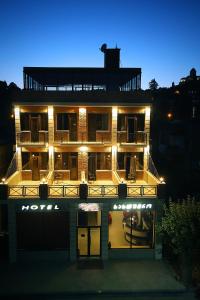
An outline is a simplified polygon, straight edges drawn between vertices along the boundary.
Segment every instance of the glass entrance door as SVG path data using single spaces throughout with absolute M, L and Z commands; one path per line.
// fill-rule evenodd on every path
M 101 255 L 100 246 L 100 226 L 90 226 L 88 227 L 79 227 L 77 228 L 78 248 L 78 256 L 99 256 Z

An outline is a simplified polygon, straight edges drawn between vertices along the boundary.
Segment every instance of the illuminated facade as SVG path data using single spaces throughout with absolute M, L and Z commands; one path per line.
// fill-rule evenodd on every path
M 108 49 L 104 44 L 101 49 L 104 54 L 104 68 L 24 68 L 24 89 L 16 95 L 14 100 L 16 139 L 16 152 L 10 168 L 10 175 L 0 187 L 1 197 L 1 204 L 8 207 L 9 255 L 12 262 L 22 257 L 47 256 L 75 261 L 81 257 L 97 256 L 103 259 L 148 257 L 161 259 L 161 244 L 155 233 L 155 224 L 159 218 L 161 201 L 163 197 L 164 182 L 159 180 L 150 157 L 149 149 L 151 100 L 140 89 L 141 68 L 120 68 L 119 63 L 120 49 Z

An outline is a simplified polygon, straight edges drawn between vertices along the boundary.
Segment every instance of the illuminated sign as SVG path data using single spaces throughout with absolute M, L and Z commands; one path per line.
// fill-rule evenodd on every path
M 152 204 L 146 204 L 138 203 L 134 203 L 132 204 L 114 204 L 113 206 L 113 210 L 124 210 L 139 209 L 137 210 L 144 209 L 150 209 L 152 208 Z
M 34 205 L 22 205 L 21 207 L 21 211 L 51 211 L 60 210 L 60 207 L 58 205 L 52 204 L 47 204 L 49 205 L 43 204 L 38 205 L 32 204 Z
M 99 208 L 99 204 L 95 203 L 80 203 L 78 206 L 79 209 L 85 211 L 99 211 L 100 207 Z

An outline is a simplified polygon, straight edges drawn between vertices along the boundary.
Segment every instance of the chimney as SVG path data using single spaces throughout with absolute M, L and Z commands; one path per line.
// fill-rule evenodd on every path
M 120 48 L 117 48 L 117 45 L 116 48 L 108 49 L 106 44 L 103 44 L 100 49 L 104 54 L 104 68 L 112 70 L 115 70 L 120 68 Z

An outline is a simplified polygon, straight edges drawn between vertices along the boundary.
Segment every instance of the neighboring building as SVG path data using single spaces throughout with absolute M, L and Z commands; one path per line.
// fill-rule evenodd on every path
M 0 187 L 2 205 L 8 205 L 8 225 L 10 262 L 20 258 L 40 256 L 47 258 L 76 260 L 80 257 L 97 256 L 103 259 L 116 258 L 161 258 L 161 244 L 155 233 L 155 225 L 160 216 L 160 201 L 164 196 L 164 184 L 150 172 L 151 162 L 149 151 L 150 121 L 150 111 L 151 101 L 144 92 L 140 91 L 141 68 L 119 68 L 120 48 L 108 49 L 104 44 L 101 49 L 105 57 L 104 68 L 48 68 L 24 67 L 24 90 L 15 94 L 14 102 L 16 137 L 16 151 L 13 161 L 12 175 Z
M 178 85 L 173 84 L 171 88 L 161 88 L 153 92 L 154 102 L 153 106 L 152 131 L 152 149 L 153 157 L 160 172 L 165 174 L 169 189 L 169 194 L 176 199 L 188 195 L 186 194 L 199 195 L 200 165 L 200 160 L 199 156 L 200 148 L 200 142 L 196 135 L 200 129 L 200 76 L 196 76 L 196 70 L 193 68 L 188 76 L 181 79 Z

